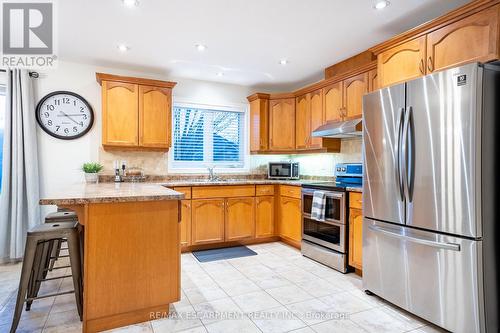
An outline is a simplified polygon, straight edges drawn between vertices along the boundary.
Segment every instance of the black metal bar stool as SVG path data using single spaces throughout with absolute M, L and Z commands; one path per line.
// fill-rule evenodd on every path
M 22 313 L 22 308 L 26 301 L 28 311 L 33 300 L 71 293 L 75 293 L 75 297 L 78 311 L 81 321 L 83 313 L 83 305 L 82 300 L 83 290 L 81 266 L 80 239 L 77 222 L 63 222 L 59 223 L 48 223 L 39 225 L 28 231 L 24 258 L 15 310 L 12 324 L 10 332 L 14 333 L 17 327 Z M 64 238 L 67 240 L 70 264 L 60 268 L 71 268 L 72 275 L 49 278 L 47 278 L 52 250 L 56 241 Z M 72 276 L 74 288 L 73 291 L 60 292 L 41 296 L 37 296 L 41 283 L 45 281 L 64 278 Z

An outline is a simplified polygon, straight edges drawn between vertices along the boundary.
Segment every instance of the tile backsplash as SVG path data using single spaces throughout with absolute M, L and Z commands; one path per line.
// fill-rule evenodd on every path
M 250 155 L 250 174 L 266 174 L 268 161 L 285 161 L 292 160 L 300 163 L 300 171 L 301 175 L 314 176 L 332 176 L 335 164 L 339 163 L 354 162 L 362 162 L 362 138 L 356 138 L 352 139 L 343 139 L 340 153 L 292 155 Z M 143 169 L 146 175 L 152 175 L 163 176 L 168 175 L 168 153 L 161 152 L 121 151 L 104 151 L 101 146 L 99 153 L 99 162 L 104 165 L 104 174 L 113 174 L 113 160 L 127 160 L 127 167 L 138 167 Z

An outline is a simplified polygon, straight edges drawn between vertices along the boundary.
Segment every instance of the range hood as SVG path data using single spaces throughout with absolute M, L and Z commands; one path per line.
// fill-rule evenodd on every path
M 362 118 L 357 118 L 357 119 L 345 121 L 337 122 L 331 122 L 321 126 L 314 130 L 312 134 L 313 137 L 338 138 L 349 138 L 358 137 L 362 136 Z

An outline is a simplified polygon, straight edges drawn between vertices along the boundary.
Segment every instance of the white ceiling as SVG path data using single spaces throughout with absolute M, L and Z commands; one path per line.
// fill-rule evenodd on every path
M 272 90 L 283 90 L 294 89 L 322 78 L 324 68 L 360 52 L 401 32 L 440 15 L 469 1 L 465 0 L 391 0 L 391 5 L 379 11 L 373 9 L 373 0 L 140 0 L 140 6 L 131 9 L 123 6 L 121 0 L 60 0 L 58 4 L 59 55 L 61 60 L 73 61 L 152 72 L 172 77 L 180 77 L 237 84 Z M 126 43 L 131 49 L 125 53 L 121 53 L 116 49 L 119 43 Z M 193 46 L 198 43 L 206 44 L 208 49 L 201 53 Z M 286 57 L 290 63 L 283 67 L 278 61 Z M 224 72 L 224 76 L 218 77 L 216 72 Z

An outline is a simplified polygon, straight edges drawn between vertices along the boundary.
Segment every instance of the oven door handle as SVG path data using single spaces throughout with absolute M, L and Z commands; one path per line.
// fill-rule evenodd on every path
M 341 199 L 345 196 L 344 195 L 343 193 L 331 192 L 325 192 L 325 194 L 327 197 L 331 197 L 339 199 Z M 303 194 L 313 195 L 315 191 L 316 190 L 302 190 L 302 194 L 305 195 Z
M 347 225 L 337 220 L 325 219 L 324 221 L 320 221 L 315 219 L 312 219 L 310 214 L 303 213 L 303 217 L 304 217 L 312 221 L 319 223 L 324 223 L 341 227 L 345 227 Z

